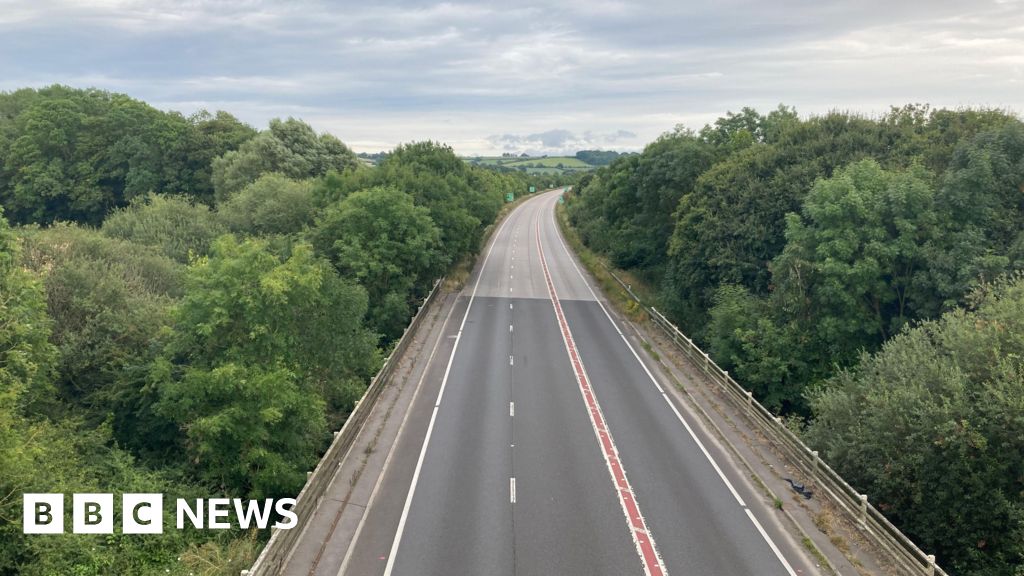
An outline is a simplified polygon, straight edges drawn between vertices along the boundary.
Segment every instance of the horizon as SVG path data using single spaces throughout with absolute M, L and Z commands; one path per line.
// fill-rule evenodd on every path
M 336 135 L 358 153 L 391 150 L 400 142 L 431 140 L 447 143 L 461 156 L 499 155 L 503 152 L 560 155 L 583 149 L 634 151 L 678 125 L 696 130 L 726 113 L 748 106 L 765 113 L 781 103 L 795 107 L 802 117 L 843 110 L 875 117 L 895 106 L 928 102 L 935 108 L 996 108 L 1018 113 L 1024 108 L 1024 12 L 1021 0 L 913 2 L 898 3 L 838 1 L 824 5 L 803 0 L 781 0 L 768 5 L 745 0 L 684 6 L 671 2 L 569 1 L 553 6 L 528 1 L 508 8 L 499 4 L 390 1 L 369 7 L 317 1 L 286 3 L 251 0 L 175 2 L 168 0 L 0 1 L 0 51 L 19 57 L 0 60 L 0 90 L 60 84 L 122 92 L 166 111 L 224 110 L 259 129 L 273 117 L 299 117 L 319 131 Z

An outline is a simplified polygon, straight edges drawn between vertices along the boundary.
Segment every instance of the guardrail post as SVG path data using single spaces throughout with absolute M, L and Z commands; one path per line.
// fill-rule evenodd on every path
M 710 372 L 710 361 L 709 356 L 707 352 L 703 352 L 704 360 L 704 364 L 705 372 Z
M 936 572 L 936 559 L 934 555 L 928 555 L 926 556 L 928 563 L 928 567 L 927 576 L 935 576 Z
M 820 458 L 819 451 L 813 449 L 812 454 L 814 462 L 814 473 L 817 474 L 819 473 L 821 460 Z
M 867 511 L 868 495 L 864 494 L 859 494 L 860 502 L 860 524 L 862 528 L 866 528 Z
M 753 397 L 752 399 L 753 394 L 751 390 L 746 390 L 747 404 L 748 410 L 752 409 Z

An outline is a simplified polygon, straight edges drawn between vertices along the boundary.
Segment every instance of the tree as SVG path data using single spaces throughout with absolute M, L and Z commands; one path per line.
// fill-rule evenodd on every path
M 231 231 L 239 234 L 259 236 L 296 234 L 312 223 L 315 211 L 313 191 L 314 184 L 310 181 L 297 181 L 272 173 L 263 175 L 217 207 L 218 215 Z
M 1024 353 L 1024 279 L 1019 277 L 987 286 L 972 297 L 972 309 L 960 309 L 900 333 L 873 355 L 863 354 L 857 366 L 843 371 L 810 396 L 815 418 L 807 432 L 808 440 L 849 482 L 868 495 L 883 512 L 926 550 L 936 551 L 939 561 L 953 573 L 1001 576 L 1016 576 L 1024 564 L 1024 458 L 1024 366 L 1020 360 Z
M 213 240 L 227 231 L 206 205 L 193 203 L 187 197 L 148 194 L 132 200 L 128 206 L 114 211 L 104 221 L 101 229 L 104 235 L 155 248 L 168 257 L 180 263 L 187 263 L 193 258 L 206 255 Z
M 212 164 L 215 159 L 231 151 L 240 148 L 242 144 L 256 136 L 258 132 L 248 125 L 243 123 L 227 112 L 221 111 L 212 114 L 204 109 L 187 118 L 193 128 L 185 145 L 188 170 L 192 172 L 196 181 L 196 187 L 189 191 L 190 195 L 202 202 L 212 206 L 215 200 Z
M 370 324 L 392 339 L 399 337 L 407 322 L 411 300 L 417 287 L 426 286 L 441 275 L 449 261 L 442 249 L 440 232 L 431 219 L 429 209 L 415 205 L 411 196 L 393 188 L 379 187 L 349 194 L 344 200 L 327 208 L 318 219 L 311 236 L 319 251 L 329 257 L 342 276 L 356 279 L 368 291 L 370 306 Z
M 785 245 L 785 214 L 799 210 L 804 196 L 817 178 L 830 178 L 836 169 L 868 156 L 875 156 L 883 166 L 888 164 L 891 145 L 883 128 L 868 119 L 836 113 L 801 122 L 789 120 L 779 122 L 785 127 L 774 142 L 751 145 L 733 152 L 701 175 L 691 191 L 681 196 L 674 231 L 669 244 L 669 257 L 663 291 L 666 304 L 687 330 L 699 335 L 715 288 L 724 282 L 742 285 L 761 295 L 768 293 L 770 277 L 768 265 Z
M 48 400 L 50 395 L 52 370 L 55 360 L 55 349 L 49 342 L 51 323 L 46 313 L 46 304 L 40 284 L 35 277 L 22 269 L 19 262 L 21 250 L 15 236 L 9 227 L 0 206 L 0 412 L 14 413 L 39 402 Z
M 801 215 L 791 214 L 786 217 L 786 247 L 772 265 L 772 279 L 792 317 L 806 319 L 826 344 L 831 358 L 840 362 L 860 348 L 873 349 L 901 328 L 910 319 L 918 316 L 918 303 L 932 301 L 925 278 L 928 262 L 924 248 L 936 235 L 937 218 L 930 175 L 918 166 L 905 171 L 887 172 L 874 160 L 866 159 L 842 169 L 831 178 L 818 181 L 805 198 Z
M 183 448 L 198 476 L 215 480 L 236 493 L 265 494 L 295 493 L 327 437 L 324 412 L 331 426 L 336 426 L 352 407 L 379 361 L 374 338 L 361 324 L 367 305 L 365 290 L 338 277 L 329 263 L 314 257 L 310 245 L 298 243 L 284 261 L 269 251 L 266 242 L 225 236 L 215 241 L 211 255 L 189 266 L 185 294 L 175 314 L 174 332 L 160 362 L 155 363 L 149 375 L 150 385 L 159 391 L 158 413 L 174 421 L 186 437 Z
M 324 175 L 333 170 L 340 172 L 357 167 L 359 162 L 356 156 L 336 137 L 326 134 L 317 135 L 309 125 L 297 119 L 290 118 L 286 120 L 275 119 L 270 122 L 269 129 L 242 144 L 238 150 L 231 151 L 214 160 L 212 166 L 212 176 L 218 202 L 223 202 L 265 173 L 278 173 L 288 178 L 301 179 Z
M 691 190 L 696 180 L 712 163 L 713 149 L 688 132 L 677 132 L 664 135 L 646 148 L 642 155 L 622 157 L 606 169 L 601 170 L 591 186 L 580 186 L 581 193 L 573 197 L 569 205 L 569 212 L 574 224 L 579 226 L 586 242 L 593 247 L 610 255 L 615 265 L 626 268 L 635 268 L 651 277 L 660 277 L 666 258 L 667 246 L 674 224 L 673 214 L 682 195 Z
M 774 310 L 772 298 L 755 296 L 745 286 L 723 285 L 715 293 L 707 331 L 708 349 L 720 366 L 728 371 L 764 405 L 770 410 L 790 414 L 806 415 L 807 409 L 803 396 L 806 384 L 820 374 L 820 357 L 813 356 L 818 350 L 810 344 L 808 334 L 797 322 L 783 318 Z
M 211 368 L 187 367 L 180 379 L 169 377 L 169 366 L 156 365 L 154 377 L 161 385 L 160 413 L 180 424 L 186 437 L 185 445 L 189 458 L 199 477 L 227 493 L 256 499 L 295 494 L 305 481 L 305 472 L 315 464 L 325 428 L 324 399 L 301 385 L 297 375 L 284 368 L 270 369 L 227 362 Z
M 991 280 L 1008 271 L 1024 269 L 1024 226 L 1024 205 L 1021 201 L 1021 188 L 1024 184 L 1024 123 L 1013 121 L 996 130 L 984 132 L 964 142 L 956 149 L 936 195 L 944 234 L 929 245 L 928 252 L 931 263 L 929 271 L 937 296 L 936 308 L 954 306 L 980 281 Z
M 71 225 L 58 225 L 48 229 L 31 231 L 25 235 L 24 265 L 44 275 L 47 311 L 54 322 L 50 339 L 59 352 L 54 381 L 61 400 L 87 426 L 95 427 L 109 421 L 112 434 L 122 445 L 141 455 L 161 458 L 174 435 L 167 422 L 153 414 L 151 408 L 155 399 L 145 380 L 149 367 L 161 350 L 163 333 L 171 323 L 171 308 L 184 289 L 184 268 L 152 248 L 105 236 L 93 230 Z

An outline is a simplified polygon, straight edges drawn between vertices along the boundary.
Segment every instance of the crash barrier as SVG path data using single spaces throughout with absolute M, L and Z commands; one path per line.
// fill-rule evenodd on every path
M 673 342 L 692 364 L 723 392 L 726 398 L 797 468 L 816 484 L 816 495 L 825 497 L 848 517 L 864 536 L 890 557 L 895 568 L 901 573 L 916 576 L 949 576 L 935 562 L 935 557 L 924 553 L 905 535 L 885 518 L 868 500 L 868 496 L 855 490 L 843 478 L 821 459 L 818 452 L 810 449 L 783 422 L 753 398 L 752 392 L 741 387 L 727 372 L 721 368 L 687 336 L 653 307 L 645 305 L 626 283 L 609 269 L 609 274 L 646 313 L 649 317 Z
M 298 518 L 297 527 L 290 529 L 272 529 L 271 537 L 250 569 L 242 571 L 242 576 L 267 576 L 280 574 L 292 551 L 302 535 L 304 527 L 320 504 L 339 467 L 397 365 L 413 339 L 417 329 L 425 316 L 427 308 L 436 297 L 444 278 L 436 281 L 398 342 L 393 348 L 380 370 L 372 379 L 364 394 L 344 423 L 340 431 L 335 432 L 333 441 L 315 468 L 309 475 L 305 484 L 296 499 L 294 510 Z

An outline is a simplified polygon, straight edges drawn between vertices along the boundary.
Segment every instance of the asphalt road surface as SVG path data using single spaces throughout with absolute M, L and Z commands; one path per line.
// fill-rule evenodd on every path
M 340 574 L 421 576 L 554 575 L 696 575 L 761 576 L 817 574 L 815 566 L 780 526 L 777 514 L 686 409 L 635 342 L 596 297 L 587 278 L 563 242 L 553 215 L 559 192 L 546 192 L 521 204 L 498 229 L 444 329 L 447 346 L 436 356 L 394 447 L 395 452 L 346 555 Z

